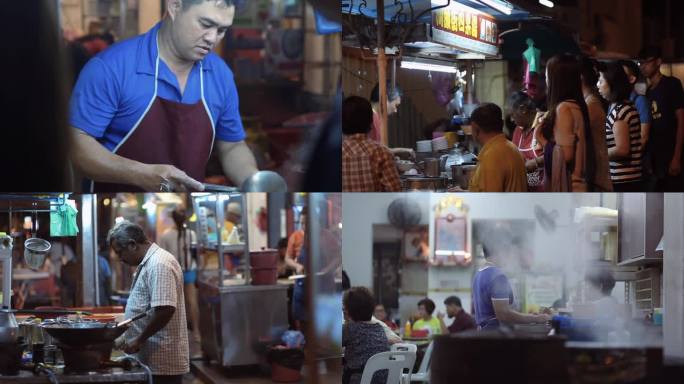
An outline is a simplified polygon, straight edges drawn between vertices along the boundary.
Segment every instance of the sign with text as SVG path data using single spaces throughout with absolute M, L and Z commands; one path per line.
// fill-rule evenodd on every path
M 450 46 L 466 51 L 492 56 L 498 55 L 498 27 L 495 20 L 492 16 L 452 0 L 449 6 L 432 11 L 431 29 L 433 42 Z M 443 1 L 432 1 L 432 7 L 443 5 Z

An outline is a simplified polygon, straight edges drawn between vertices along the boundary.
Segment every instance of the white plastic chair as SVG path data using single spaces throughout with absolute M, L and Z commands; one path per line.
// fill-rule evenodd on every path
M 386 384 L 400 384 L 402 379 L 402 375 L 405 369 L 408 369 L 408 378 L 410 381 L 411 371 L 415 362 L 416 352 L 406 351 L 389 351 L 376 354 L 370 357 L 366 363 L 361 379 L 360 384 L 371 384 L 373 376 L 377 371 L 388 370 L 388 372 Z
M 398 343 L 391 345 L 391 351 L 402 351 L 417 352 L 417 347 L 415 344 L 401 343 Z
M 408 379 L 411 382 L 429 382 L 430 377 L 430 363 L 433 346 L 434 342 L 430 342 L 426 350 L 423 358 L 420 365 L 418 372 L 412 374 Z
M 391 345 L 391 351 L 405 351 L 417 353 L 417 347 L 415 344 L 401 343 L 398 343 Z M 401 384 L 408 384 L 409 382 L 408 376 L 406 373 L 402 373 Z

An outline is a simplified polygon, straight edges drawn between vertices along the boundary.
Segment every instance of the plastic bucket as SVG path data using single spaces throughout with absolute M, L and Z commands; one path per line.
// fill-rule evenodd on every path
M 252 285 L 273 285 L 277 283 L 277 268 L 251 268 Z
M 259 251 L 254 251 L 250 252 L 250 267 L 254 269 L 266 269 L 277 268 L 278 262 L 278 251 L 274 249 L 266 249 Z

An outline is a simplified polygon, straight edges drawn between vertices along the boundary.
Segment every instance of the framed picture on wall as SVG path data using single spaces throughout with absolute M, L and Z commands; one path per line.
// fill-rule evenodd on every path
M 434 256 L 432 263 L 436 265 L 458 265 L 465 266 L 469 265 L 472 259 L 467 250 L 467 220 L 466 216 L 458 216 L 451 214 L 435 218 L 435 249 Z
M 420 226 L 422 227 L 407 231 L 404 236 L 404 259 L 410 261 L 428 261 L 430 252 L 429 245 L 429 231 L 427 226 Z

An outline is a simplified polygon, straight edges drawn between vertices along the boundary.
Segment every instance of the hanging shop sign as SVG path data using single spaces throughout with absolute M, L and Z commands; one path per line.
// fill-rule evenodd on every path
M 452 0 L 449 6 L 432 11 L 431 34 L 433 42 L 449 46 L 466 51 L 495 57 L 498 53 L 498 27 L 495 20 L 492 16 Z M 432 8 L 443 5 L 443 1 L 432 1 Z

